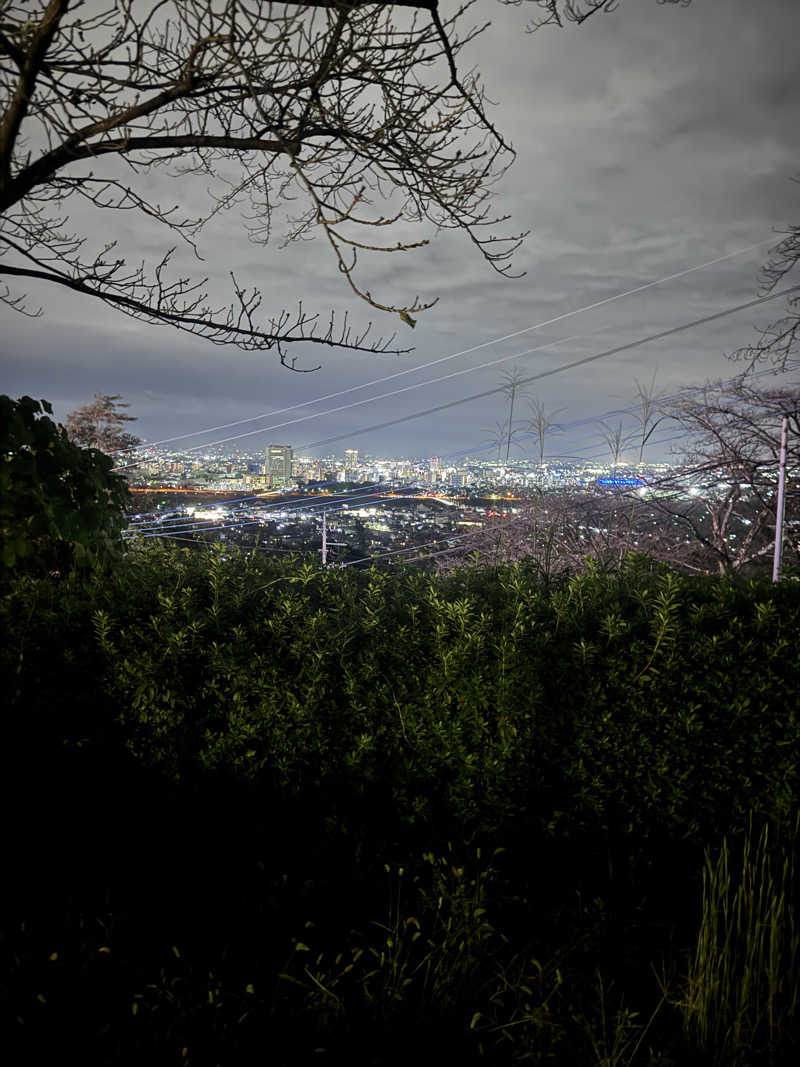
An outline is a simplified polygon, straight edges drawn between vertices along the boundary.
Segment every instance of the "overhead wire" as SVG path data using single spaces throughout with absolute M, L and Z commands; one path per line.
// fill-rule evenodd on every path
M 308 405 L 329 400 L 409 374 L 415 373 L 428 368 L 557 323 L 574 316 L 598 308 L 707 268 L 752 251 L 774 240 L 772 236 L 748 246 L 643 284 L 523 328 L 428 362 L 318 397 L 266 413 L 149 443 L 147 447 L 154 447 L 204 433 L 214 432 L 292 411 Z M 112 455 L 135 450 L 139 445 L 115 450 Z M 213 447 L 211 443 L 191 448 Z M 271 427 L 264 427 L 262 432 L 267 432 Z
M 309 495 L 299 500 L 282 501 L 264 505 L 262 510 L 278 509 L 287 511 L 302 510 L 307 506 L 323 505 L 329 501 L 319 501 Z M 375 482 L 348 490 L 343 490 L 336 495 L 337 499 L 349 494 L 357 493 L 362 495 L 373 489 L 386 486 L 386 482 Z M 163 525 L 163 522 L 171 521 L 180 523 L 186 521 L 183 517 L 170 520 L 153 520 L 137 525 L 133 532 L 138 532 L 138 530 Z M 214 507 L 223 507 L 227 504 L 238 505 L 243 502 L 260 498 L 258 496 L 247 498 L 232 498 L 227 501 L 216 503 Z M 202 519 L 197 522 L 217 521 L 212 519 Z M 130 526 L 126 532 L 130 532 Z
M 310 498 L 294 502 L 276 502 L 266 506 L 270 508 L 279 508 L 283 511 L 306 511 L 312 508 L 325 508 L 328 513 L 343 510 L 350 505 L 334 506 L 340 504 L 341 496 L 332 501 L 314 501 Z M 386 483 L 381 482 L 349 491 L 349 500 L 362 500 L 369 497 L 379 503 L 379 497 L 373 492 L 366 491 Z M 182 528 L 177 526 L 171 528 L 180 532 L 192 531 L 199 532 L 207 531 L 212 532 L 218 529 L 227 529 L 254 523 L 244 522 L 222 526 L 197 525 Z M 612 412 L 607 412 L 589 419 L 575 420 L 574 424 L 585 424 L 591 421 L 599 421 L 611 414 L 620 414 L 635 411 L 639 405 L 632 405 L 627 409 L 616 409 Z M 346 565 L 351 565 L 388 555 L 392 555 L 410 551 L 416 551 L 419 546 L 412 546 L 392 552 L 369 556 L 355 561 L 351 561 Z M 571 458 L 576 459 L 580 458 L 587 462 L 600 458 L 601 453 L 591 457 L 580 456 L 576 453 L 572 453 L 567 456 L 563 454 L 548 455 L 548 463 L 557 458 L 562 460 Z M 689 392 L 701 390 L 704 386 L 696 386 L 681 390 L 669 397 L 661 398 L 661 402 L 679 397 Z M 658 438 L 650 444 L 662 444 L 685 437 L 684 432 L 670 436 Z M 163 530 L 151 536 L 169 536 L 171 532 Z M 485 451 L 492 445 L 481 448 L 472 448 L 468 451 Z M 451 542 L 453 537 L 437 539 L 438 540 Z M 537 436 L 534 432 L 522 436 L 527 437 Z M 739 376 L 734 376 L 729 382 L 736 381 Z M 562 424 L 564 428 L 568 428 L 572 423 Z M 418 486 L 407 486 L 404 488 L 421 488 Z M 771 373 L 768 371 L 763 371 L 758 374 Z M 387 492 L 394 490 L 392 486 Z M 233 503 L 241 503 L 241 499 Z M 586 448 L 578 452 L 585 452 Z M 466 534 L 461 537 L 472 536 Z M 316 483 L 320 484 L 332 484 L 330 483 Z
M 452 547 L 454 541 L 475 540 L 488 533 L 493 534 L 520 521 L 516 515 L 505 521 L 482 525 L 480 529 L 460 535 L 448 535 L 420 545 L 411 545 L 404 548 L 371 555 L 339 564 L 343 568 L 407 553 L 413 553 L 406 558 L 394 561 L 400 563 L 406 562 L 413 563 L 423 562 L 429 559 L 469 549 L 469 545 L 459 545 Z M 673 481 L 676 476 L 687 477 L 715 468 L 714 464 L 705 463 L 687 471 L 673 472 L 645 483 L 642 488 L 651 489 L 669 481 Z M 630 499 L 633 495 L 629 487 L 617 487 L 616 491 L 604 493 L 604 500 L 625 498 Z M 438 543 L 446 543 L 451 547 L 421 556 L 413 554 L 423 547 L 428 547 Z M 576 504 L 585 508 L 596 505 L 597 501 L 595 497 Z M 227 526 L 216 527 L 218 529 L 227 529 L 254 523 L 238 523 Z M 302 554 L 303 550 L 293 549 L 275 549 L 275 551 L 287 551 Z M 252 546 L 264 551 L 272 551 L 271 546 Z M 186 540 L 166 531 L 163 536 Z M 340 511 L 344 508 L 331 507 L 330 511 Z M 580 487 L 573 487 L 576 491 Z
M 162 536 L 178 541 L 197 546 L 212 548 L 216 542 L 204 541 L 200 541 L 193 538 L 184 536 L 177 534 L 164 533 Z M 283 552 L 291 554 L 302 554 L 301 550 L 295 549 L 288 549 L 270 546 L 253 545 L 248 547 L 255 550 L 274 552 Z M 237 549 L 243 547 L 236 545 Z
M 421 548 L 443 543 L 451 544 L 455 541 L 460 541 L 475 535 L 475 531 L 470 531 L 463 534 L 448 535 L 417 545 L 411 545 L 401 548 L 375 554 L 351 561 L 347 561 L 341 564 L 343 568 L 355 565 L 359 563 L 377 560 L 407 552 L 417 552 Z M 509 525 L 519 520 L 515 517 L 502 525 Z M 481 527 L 481 532 L 486 529 L 485 525 Z M 491 529 L 497 529 L 496 524 Z
M 452 536 L 447 535 L 422 545 L 413 545 L 390 552 L 375 554 L 346 562 L 341 566 L 350 566 L 405 552 L 413 552 L 420 548 L 432 544 L 445 542 L 449 544 L 456 540 L 461 540 L 469 538 L 477 539 L 488 532 L 493 533 L 497 530 L 513 525 L 521 520 L 515 516 L 501 523 L 483 524 L 479 530 L 469 532 L 462 535 Z M 615 493 L 608 492 L 604 493 L 606 499 L 611 495 L 630 496 L 630 489 L 614 486 L 622 491 Z M 410 562 L 417 562 L 445 552 L 425 555 L 417 559 L 411 558 Z M 642 487 L 648 489 L 659 483 L 657 479 L 655 482 L 644 483 Z M 594 456 L 585 458 L 587 462 L 601 458 L 602 453 L 598 453 Z M 570 491 L 579 492 L 584 486 L 569 486 Z M 657 441 L 656 444 L 662 443 L 666 440 L 672 440 L 684 435 L 675 435 L 672 437 Z M 661 480 L 668 480 L 666 476 Z M 463 545 L 458 547 L 464 549 Z M 587 500 L 587 505 L 591 502 Z M 458 548 L 451 550 L 457 551 Z
M 423 562 L 429 559 L 459 551 L 463 551 L 466 546 L 461 545 L 455 548 L 427 554 L 416 558 L 411 557 L 405 562 L 414 563 Z M 481 535 L 492 534 L 503 527 L 499 524 L 485 526 L 480 530 L 473 534 L 476 541 Z M 619 491 L 610 493 L 605 497 L 612 496 L 616 498 L 626 497 L 630 500 L 631 494 L 629 489 L 620 489 Z M 593 497 L 589 500 L 572 503 L 576 507 L 585 509 L 596 504 L 597 500 Z M 502 525 L 504 526 L 512 525 L 519 522 L 519 518 L 515 517 L 514 519 Z M 364 562 L 367 560 L 358 560 L 353 562 Z M 650 483 L 647 488 L 651 487 L 654 483 Z
M 551 428 L 561 432 L 594 422 L 601 422 L 610 417 L 632 413 L 642 408 L 639 402 L 624 408 L 613 409 L 600 414 L 560 423 Z M 263 509 L 302 510 L 311 497 L 305 497 L 300 500 L 265 503 Z M 658 398 L 660 403 L 672 401 L 690 393 L 703 390 L 706 386 L 692 386 Z M 266 499 L 262 493 L 247 497 L 235 497 L 225 501 L 218 502 L 215 506 L 220 507 L 230 504 L 236 506 L 252 500 Z M 485 451 L 495 445 L 474 446 L 443 455 L 442 459 L 448 459 L 459 455 Z M 548 454 L 548 460 L 559 459 L 580 458 L 580 448 L 577 453 L 563 454 L 565 453 Z M 357 492 L 362 494 L 371 488 L 376 488 L 387 483 L 376 482 L 346 492 Z M 538 436 L 536 431 L 518 433 L 517 441 L 526 440 Z M 147 516 L 155 513 L 143 513 L 136 517 L 141 524 Z M 314 483 L 314 487 L 336 484 L 332 481 Z M 769 370 L 758 371 L 754 376 L 762 376 L 773 372 Z M 659 443 L 685 436 L 679 433 L 675 438 L 664 439 Z M 183 522 L 186 520 L 178 518 L 170 521 Z M 735 381 L 740 376 L 735 376 L 728 381 Z M 199 520 L 210 523 L 215 520 Z
M 222 506 L 228 503 L 242 503 L 254 500 L 262 499 L 267 500 L 271 494 L 266 493 L 262 492 L 245 497 L 239 496 L 235 497 L 231 497 L 226 500 L 215 502 L 215 506 Z M 156 514 L 155 511 L 154 511 L 126 515 L 125 518 L 135 521 L 141 521 L 146 519 L 150 515 Z M 324 482 L 317 482 L 305 487 L 305 492 L 321 486 L 337 484 L 334 480 Z M 155 493 L 162 492 L 169 492 L 169 489 L 153 489 L 148 491 Z
M 676 334 L 778 298 L 800 289 L 798 284 L 780 290 L 638 339 L 520 379 L 517 384 L 522 385 L 594 362 Z M 208 448 L 258 434 L 264 433 L 320 418 L 388 398 L 503 362 L 509 361 L 575 338 L 580 334 L 572 337 L 559 339 L 485 364 L 455 372 L 321 411 L 309 413 L 294 419 L 238 434 L 191 448 L 186 451 Z M 502 385 L 490 389 L 373 425 L 352 430 L 300 446 L 298 451 L 317 447 L 394 425 L 505 391 L 508 386 Z M 118 472 L 138 465 L 146 460 L 138 460 L 133 463 L 113 468 Z
M 517 385 L 521 386 L 551 376 L 633 349 L 719 319 L 734 313 L 786 295 L 800 289 L 800 284 L 782 290 L 667 329 L 656 333 L 568 363 L 518 379 Z M 390 427 L 418 418 L 433 414 L 505 391 L 507 387 L 503 385 L 423 409 L 368 426 L 362 427 L 299 446 L 298 451 L 320 447 L 346 438 L 353 439 L 359 435 Z
M 659 340 L 677 333 L 721 318 L 725 316 L 788 294 L 797 290 L 800 286 L 792 286 L 779 291 L 723 310 L 654 334 L 578 360 L 520 379 L 517 384 L 521 386 L 548 376 L 566 371 L 570 369 L 629 350 L 640 345 Z M 471 348 L 460 353 L 454 353 L 415 368 L 409 368 L 391 375 L 386 376 L 371 383 L 366 383 L 346 389 L 317 400 L 331 398 L 393 378 L 399 377 L 445 361 L 490 345 L 550 324 L 554 322 L 600 305 L 643 290 L 689 273 L 694 270 L 698 270 L 751 249 L 746 249 L 736 253 L 732 253 L 700 265 L 696 266 L 636 288 L 625 293 L 616 295 L 580 309 L 576 309 L 563 315 L 547 321 L 504 336 Z M 246 434 L 236 435 L 230 438 L 193 447 L 200 448 L 207 448 L 256 433 L 266 432 L 311 419 L 379 400 L 418 388 L 437 383 L 484 367 L 476 367 L 461 370 L 445 375 L 383 394 L 361 400 L 322 412 L 316 412 L 288 422 L 269 427 L 262 427 Z M 369 427 L 362 428 L 354 433 L 370 432 L 429 414 L 433 414 L 451 407 L 505 391 L 506 386 L 501 386 L 452 401 L 421 411 L 415 412 Z M 482 366 L 490 366 L 526 355 L 554 344 L 563 343 L 568 340 L 572 340 L 581 335 L 572 335 L 574 336 L 547 343 L 522 353 L 518 353 L 489 362 Z M 305 501 L 296 503 L 294 507 L 287 507 L 285 502 L 270 504 L 265 507 L 280 507 L 284 510 L 307 510 L 313 507 L 318 507 L 334 503 L 329 501 L 308 503 Z M 197 531 L 227 529 L 248 525 L 256 524 L 259 520 L 254 520 L 226 525 L 209 526 L 192 523 L 188 529 Z M 303 449 L 321 446 L 343 438 L 353 436 L 353 431 L 323 440 L 302 446 Z M 564 429 L 593 421 L 598 421 L 598 416 L 591 419 L 575 420 L 570 424 L 559 424 L 559 429 Z M 610 414 L 616 415 L 627 413 L 636 409 L 637 405 L 633 405 L 628 408 L 616 409 L 612 412 L 606 414 L 606 418 Z M 244 420 L 216 428 L 225 428 L 251 421 L 264 416 L 258 416 Z M 169 536 L 171 532 L 162 530 L 156 533 L 145 533 L 141 536 Z M 235 504 L 240 504 L 259 497 L 243 498 L 239 497 L 231 502 Z M 295 408 L 305 406 L 318 401 L 309 401 L 293 406 Z M 170 529 L 180 532 L 183 528 L 179 526 L 174 526 Z M 522 436 L 527 437 L 537 436 L 535 431 Z M 342 510 L 342 508 L 331 507 L 327 510 Z M 353 499 L 363 499 L 363 489 L 362 496 Z M 411 549 L 404 549 L 397 552 L 408 551 Z M 750 248 L 759 247 L 757 243 Z M 206 523 L 214 520 L 202 520 Z M 143 516 L 136 516 L 140 521 Z M 474 447 L 468 451 L 476 451 Z M 676 438 L 684 435 L 675 435 Z M 477 449 L 478 452 L 486 449 Z M 181 436 L 193 436 L 193 434 Z M 373 557 L 364 557 L 368 559 Z M 172 438 L 176 440 L 180 438 Z
M 286 508 L 286 502 L 269 505 L 271 507 L 282 507 L 282 510 L 297 511 L 308 510 L 312 507 L 317 508 L 324 508 L 328 512 L 340 511 L 348 507 L 348 502 L 340 506 L 334 506 L 341 503 L 341 498 L 331 501 L 314 501 L 307 498 L 302 501 L 297 501 L 290 507 Z M 365 487 L 367 490 L 386 483 L 373 483 L 373 486 L 361 487 L 357 490 L 350 491 L 349 501 L 356 500 L 370 499 L 377 503 L 381 502 L 374 492 L 364 492 Z M 581 459 L 586 463 L 608 454 L 604 451 L 588 457 L 573 452 L 567 456 L 563 454 L 548 455 L 548 462 L 552 462 L 554 458 L 562 459 Z M 365 557 L 361 560 L 352 561 L 348 565 L 392 554 L 399 554 L 403 552 L 416 551 L 419 546 L 412 545 L 392 553 L 386 553 Z M 234 526 L 250 524 L 243 522 L 238 524 L 231 524 L 227 526 L 202 526 L 198 524 L 194 528 L 197 533 L 207 529 L 212 532 L 217 529 L 233 528 Z M 657 445 L 686 437 L 683 432 L 665 437 L 661 437 L 650 443 Z M 683 390 L 672 396 L 678 396 L 689 391 L 693 391 L 703 387 L 691 387 L 691 390 Z M 438 542 L 445 541 L 451 542 L 453 537 L 436 539 Z M 162 531 L 163 536 L 169 535 L 169 531 Z M 578 452 L 584 453 L 588 450 L 584 448 Z M 595 416 L 594 421 L 598 420 L 602 416 Z M 618 413 L 624 409 L 617 409 Z M 407 488 L 420 488 L 412 486 Z M 589 420 L 577 420 L 585 422 Z M 470 535 L 461 535 L 465 537 Z
M 678 479 L 684 479 L 716 469 L 717 463 L 706 462 L 687 469 L 672 471 L 655 479 L 642 479 L 642 484 L 634 490 L 626 486 L 610 487 L 605 491 L 602 499 L 606 502 L 610 496 L 616 499 L 625 498 L 630 499 L 642 489 L 651 490 L 670 482 L 674 483 Z M 520 521 L 515 518 L 504 524 L 483 525 L 480 530 L 463 535 L 461 539 L 472 537 L 477 540 L 488 531 L 493 532 L 499 528 Z M 461 550 L 466 546 L 461 545 L 454 549 L 450 549 L 415 557 L 409 557 L 409 562 L 421 562 L 427 559 Z M 350 566 L 396 554 L 394 553 L 382 553 L 347 562 L 344 566 Z M 656 445 L 679 439 L 685 439 L 685 432 L 655 439 L 651 444 Z M 597 499 L 593 497 L 587 501 L 579 502 L 577 506 L 589 507 L 597 505 Z M 419 547 L 428 547 L 424 546 L 410 546 L 396 553 L 414 551 Z M 456 538 L 444 537 L 437 540 L 450 544 Z M 592 457 L 584 457 L 585 463 L 601 457 L 600 453 Z M 574 455 L 569 458 L 580 458 Z M 573 487 L 576 491 L 580 487 Z
M 285 428 L 301 423 L 382 400 L 470 373 L 526 356 L 545 349 L 583 337 L 580 333 L 558 339 L 472 367 L 465 368 L 451 373 L 345 404 L 319 412 L 314 412 L 283 422 L 249 431 L 186 449 L 185 451 L 199 450 L 203 448 L 210 448 L 236 440 Z M 138 460 L 133 463 L 115 467 L 114 471 L 118 472 L 140 465 L 147 460 Z
M 142 537 L 151 537 L 164 536 L 177 538 L 177 534 L 192 532 L 199 533 L 238 528 L 245 526 L 260 524 L 260 520 L 244 521 L 222 525 L 195 527 L 177 527 L 138 535 Z M 459 535 L 442 537 L 421 546 L 412 545 L 385 553 L 367 556 L 341 565 L 348 566 L 405 552 L 416 552 L 419 548 L 444 541 L 449 544 L 454 541 L 478 536 L 487 530 L 485 524 L 480 530 Z M 325 510 L 326 514 L 339 512 L 350 506 L 347 502 L 343 504 L 339 500 L 315 502 L 314 507 L 329 505 Z M 368 493 L 348 498 L 349 500 L 368 499 L 378 504 L 390 493 L 394 493 L 394 486 L 383 494 Z M 511 525 L 518 520 L 513 518 L 500 526 Z M 491 533 L 498 528 L 498 524 L 491 524 Z M 302 505 L 297 505 L 294 510 L 304 510 Z M 588 462 L 593 458 L 600 458 L 600 453 L 593 457 L 588 457 Z M 417 485 L 403 488 L 422 488 Z M 268 551 L 270 547 L 264 546 L 263 550 Z M 421 560 L 429 557 L 417 557 Z M 660 440 L 655 444 L 664 442 Z
M 611 409 L 600 414 L 596 414 L 569 421 L 561 421 L 550 426 L 549 431 L 558 433 L 592 423 L 604 421 L 609 418 L 641 411 L 642 407 L 642 398 L 627 407 Z M 696 392 L 701 392 L 708 387 L 706 383 L 701 385 L 684 387 L 671 394 L 660 394 L 653 398 L 660 404 L 671 402 Z M 441 459 L 452 459 L 473 454 L 478 451 L 485 451 L 494 446 L 497 442 L 492 445 L 486 445 L 480 448 L 472 446 L 452 451 L 443 455 Z M 749 378 L 758 378 L 769 375 L 774 376 L 775 372 L 771 367 L 750 373 Z M 540 436 L 537 430 L 518 432 L 517 440 L 525 440 Z M 719 384 L 728 385 L 738 380 L 743 376 L 739 374 L 723 381 Z
M 146 527 L 144 532 L 134 531 L 133 535 L 124 539 L 130 540 L 138 536 L 145 537 L 169 535 L 173 532 L 183 533 L 190 532 L 213 532 L 218 529 L 225 529 L 254 524 L 263 524 L 261 519 L 223 525 L 208 526 L 200 523 L 211 522 L 215 520 L 202 520 L 199 524 L 190 523 L 183 525 L 170 527 L 166 530 Z M 328 501 L 316 501 L 308 505 L 300 504 L 286 511 L 309 511 L 313 509 L 320 509 L 325 513 L 337 512 L 349 507 L 352 501 L 379 500 L 390 493 L 394 494 L 397 487 L 392 486 L 382 491 L 361 492 L 359 495 L 348 497 L 348 501 L 342 504 L 339 499 Z M 404 486 L 405 489 L 418 487 L 412 486 Z

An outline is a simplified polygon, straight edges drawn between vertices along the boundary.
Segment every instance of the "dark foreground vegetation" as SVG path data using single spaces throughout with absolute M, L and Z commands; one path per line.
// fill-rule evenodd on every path
M 638 1065 L 795 1063 L 800 1050 L 796 858 L 800 765 L 799 679 L 800 585 L 680 577 L 637 557 L 616 577 L 591 571 L 547 587 L 522 565 L 437 578 L 406 571 L 329 571 L 301 560 L 157 547 L 91 573 L 7 578 L 2 597 L 2 686 L 7 696 L 3 764 L 7 891 L 2 919 L 3 1031 L 22 1044 L 25 1062 L 61 1062 L 69 1049 L 88 1063 L 258 1064 L 454 1062 Z

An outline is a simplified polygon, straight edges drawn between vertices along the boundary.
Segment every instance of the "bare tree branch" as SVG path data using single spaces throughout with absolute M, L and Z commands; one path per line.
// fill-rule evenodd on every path
M 292 203 L 287 240 L 305 239 L 321 231 L 352 294 L 382 314 L 397 314 L 404 323 L 436 302 L 436 295 L 377 296 L 368 280 L 376 256 L 421 249 L 440 229 L 459 229 L 493 270 L 509 275 L 511 257 L 525 235 L 494 232 L 506 220 L 489 212 L 489 191 L 513 159 L 513 151 L 489 117 L 478 74 L 459 70 L 459 55 L 486 26 L 461 27 L 472 0 L 445 17 L 434 0 L 317 0 L 279 5 L 260 0 L 161 0 L 141 8 L 131 0 L 88 6 L 77 0 L 6 0 L 0 26 L 0 86 L 8 103 L 0 122 L 0 277 L 47 281 L 100 300 L 134 317 L 183 329 L 221 343 L 277 351 L 287 367 L 286 345 L 298 342 L 394 352 L 407 350 L 330 319 L 323 329 L 317 315 L 277 313 L 259 320 L 260 293 L 237 285 L 228 308 L 208 304 L 202 279 L 169 274 L 171 251 L 152 266 L 131 266 L 113 238 L 97 251 L 88 251 L 85 237 L 66 228 L 72 199 L 78 198 L 101 211 L 136 211 L 187 241 L 194 252 L 203 226 L 229 207 L 241 210 L 250 241 L 266 243 L 271 237 L 275 207 Z M 197 177 L 210 187 L 212 203 L 200 218 L 152 201 L 147 172 L 166 165 L 181 180 Z M 14 310 L 25 310 L 24 300 L 6 287 L 0 295 Z M 382 239 L 364 238 L 364 227 L 377 228 Z M 126 165 L 129 181 L 122 178 L 114 160 Z
M 562 28 L 568 23 L 582 24 L 601 11 L 608 13 L 615 11 L 621 6 L 623 0 L 500 0 L 508 6 L 532 5 L 540 10 L 528 23 L 527 32 L 532 33 L 539 29 L 549 25 Z M 658 5 L 675 4 L 685 7 L 690 6 L 691 0 L 655 0 Z
M 796 357 L 800 349 L 800 295 L 787 298 L 785 315 L 765 328 L 756 343 L 741 348 L 732 355 L 733 360 L 744 360 L 751 371 L 758 364 L 771 363 L 778 372 L 783 372 L 796 365 Z M 762 271 L 762 294 L 771 293 L 784 278 L 794 274 L 800 265 L 800 225 L 795 225 L 782 232 L 782 239 L 771 249 L 769 258 Z M 800 176 L 793 181 L 800 183 Z
M 735 573 L 774 546 L 774 531 L 781 416 L 784 411 L 800 407 L 800 393 L 795 389 L 756 389 L 743 376 L 728 383 L 708 384 L 704 390 L 673 399 L 663 406 L 664 415 L 684 428 L 688 439 L 682 449 L 684 462 L 650 499 L 650 504 L 689 531 L 693 539 L 706 549 L 720 573 Z M 788 456 L 790 482 L 800 476 L 800 440 L 791 439 Z

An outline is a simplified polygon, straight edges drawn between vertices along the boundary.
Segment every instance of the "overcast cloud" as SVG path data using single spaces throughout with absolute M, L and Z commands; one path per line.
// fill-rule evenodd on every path
M 494 20 L 468 56 L 481 69 L 494 109 L 492 117 L 517 148 L 518 160 L 496 191 L 496 209 L 512 214 L 511 230 L 532 230 L 515 261 L 526 277 L 508 281 L 495 275 L 458 234 L 442 234 L 420 253 L 386 257 L 370 277 L 369 289 L 392 301 L 439 296 L 437 307 L 420 315 L 417 328 L 398 335 L 416 351 L 403 357 L 322 351 L 323 369 L 301 376 L 280 367 L 274 354 L 245 353 L 126 319 L 52 287 L 25 287 L 46 314 L 35 321 L 1 310 L 3 369 L 0 391 L 49 398 L 60 418 L 95 392 L 122 393 L 139 421 L 133 429 L 149 441 L 293 405 L 438 359 L 760 241 L 765 244 L 725 263 L 440 365 L 307 409 L 315 412 L 469 367 L 472 373 L 243 440 L 255 448 L 276 440 L 296 446 L 348 432 L 348 440 L 316 450 L 324 453 L 354 447 L 376 454 L 439 455 L 481 448 L 488 428 L 504 417 L 504 398 L 494 396 L 377 432 L 359 433 L 359 428 L 494 387 L 505 369 L 534 374 L 756 297 L 771 233 L 799 220 L 800 186 L 790 180 L 800 172 L 800 80 L 797 63 L 800 5 L 793 0 L 695 0 L 688 8 L 631 0 L 581 26 L 523 34 L 528 11 L 478 0 L 476 15 Z M 565 419 L 581 419 L 633 401 L 636 377 L 667 391 L 736 372 L 724 355 L 755 338 L 755 330 L 780 314 L 783 303 L 776 301 L 639 349 L 544 379 L 533 392 Z M 351 302 L 322 241 L 264 249 L 250 244 L 229 215 L 202 238 L 203 270 L 222 291 L 229 270 L 259 286 L 269 307 L 304 305 L 318 310 L 347 309 L 363 324 L 368 308 Z M 128 227 L 125 218 L 117 233 L 133 260 L 160 252 L 161 237 Z M 602 446 L 591 426 L 559 441 L 557 450 L 596 454 Z M 581 339 L 478 370 L 483 365 L 573 333 Z M 316 364 L 321 353 L 295 349 L 301 363 Z M 176 200 L 176 183 L 165 183 L 165 199 Z M 376 324 L 391 333 L 397 316 Z M 188 446 L 225 435 L 191 438 Z

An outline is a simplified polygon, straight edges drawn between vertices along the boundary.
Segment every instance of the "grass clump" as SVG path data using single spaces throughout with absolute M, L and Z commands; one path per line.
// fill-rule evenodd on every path
M 726 837 L 715 859 L 707 852 L 703 878 L 703 908 L 697 945 L 692 957 L 682 1005 L 685 1030 L 692 1044 L 712 1057 L 714 1064 L 734 1066 L 759 1062 L 782 1063 L 789 1044 L 797 1038 L 797 1014 L 800 1001 L 800 928 L 796 882 L 796 850 L 800 822 L 787 842 L 772 832 L 767 822 L 757 831 L 751 820 L 739 850 L 732 849 Z

